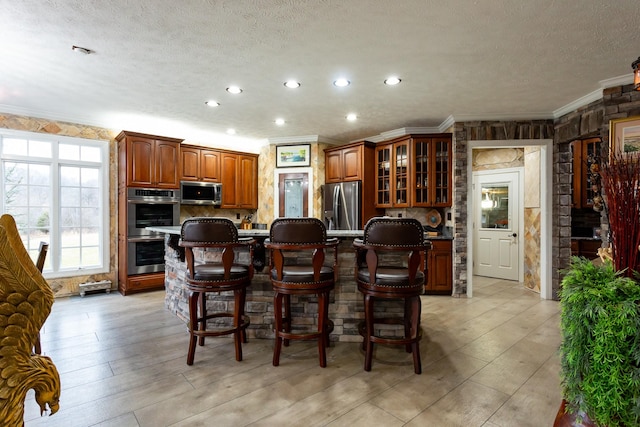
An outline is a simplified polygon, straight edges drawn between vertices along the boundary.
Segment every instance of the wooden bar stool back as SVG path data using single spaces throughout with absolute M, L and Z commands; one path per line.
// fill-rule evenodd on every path
M 337 253 L 338 239 L 327 239 L 325 224 L 317 218 L 278 218 L 271 224 L 269 239 L 265 240 L 265 246 L 270 252 L 270 278 L 274 292 L 275 338 L 273 365 L 278 367 L 282 344 L 289 346 L 289 340 L 318 340 L 319 360 L 320 367 L 326 367 L 326 349 L 329 345 L 329 334 L 333 329 L 333 325 L 328 316 L 328 312 L 330 291 L 334 288 L 337 275 Z M 318 303 L 318 327 L 316 332 L 292 332 L 291 295 L 317 295 Z M 332 263 L 325 265 L 325 253 L 328 249 L 332 254 Z
M 360 326 L 360 332 L 364 336 L 363 345 L 365 352 L 364 371 L 371 370 L 374 343 L 406 346 L 407 352 L 413 353 L 414 370 L 416 374 L 421 374 L 421 364 L 419 346 L 421 335 L 420 327 L 421 305 L 420 296 L 424 291 L 427 250 L 431 249 L 431 243 L 424 240 L 424 232 L 421 223 L 416 219 L 402 218 L 377 217 L 369 220 L 365 226 L 363 239 L 355 239 L 353 245 L 356 252 L 356 263 L 355 276 L 359 291 L 364 295 L 365 321 Z M 404 304 L 404 314 L 402 318 L 392 317 L 386 314 L 375 316 L 383 311 L 374 311 L 374 300 L 402 300 Z M 376 335 L 374 326 L 381 324 L 400 324 L 404 326 L 404 336 L 383 336 L 380 332 Z
M 185 248 L 185 258 L 188 272 L 184 282 L 188 293 L 189 321 L 188 328 L 190 336 L 187 364 L 192 365 L 194 361 L 196 341 L 203 347 L 206 336 L 234 335 L 236 361 L 242 361 L 242 342 L 247 342 L 246 329 L 251 321 L 245 314 L 246 289 L 250 285 L 254 270 L 252 261 L 255 241 L 253 238 L 239 238 L 236 226 L 226 218 L 202 217 L 187 219 L 182 225 L 179 245 Z M 221 312 L 207 313 L 207 293 L 228 292 L 234 293 L 233 312 L 230 308 Z M 208 319 L 231 318 L 232 325 L 207 329 Z M 248 263 L 242 263 L 238 260 L 236 250 L 248 250 Z M 199 251 L 199 255 L 206 261 L 197 263 L 194 251 Z

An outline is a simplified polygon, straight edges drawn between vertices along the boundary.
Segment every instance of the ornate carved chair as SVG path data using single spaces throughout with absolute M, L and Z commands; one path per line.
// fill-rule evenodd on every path
M 36 263 L 36 267 L 41 273 L 43 270 L 46 259 L 46 256 L 48 252 L 49 243 L 44 242 L 40 242 L 39 249 L 38 257 Z M 40 334 L 39 332 L 36 341 L 34 345 L 34 354 L 41 354 L 41 349 Z
M 0 418 L 3 426 L 23 426 L 24 400 L 28 389 L 35 389 L 35 397 L 43 414 L 48 406 L 52 415 L 59 409 L 60 382 L 57 370 L 50 358 L 32 353 L 39 332 L 50 312 L 54 299 L 53 292 L 30 257 L 22 242 L 14 220 L 10 215 L 3 215 L 0 219 Z
M 414 370 L 416 374 L 421 374 L 421 362 L 419 353 L 421 304 L 420 296 L 424 291 L 427 250 L 431 249 L 431 243 L 424 240 L 424 232 L 421 223 L 415 219 L 401 218 L 377 217 L 369 220 L 365 226 L 363 239 L 355 239 L 353 245 L 356 252 L 356 263 L 355 276 L 359 291 L 364 295 L 365 320 L 360 329 L 364 339 L 365 360 L 364 367 L 365 371 L 371 370 L 374 343 L 406 346 L 407 352 L 413 353 Z M 402 318 L 377 316 L 374 307 L 374 300 L 402 300 L 404 304 L 404 314 Z M 399 337 L 376 335 L 374 327 L 380 324 L 399 324 L 404 326 L 404 336 Z
M 195 357 L 196 339 L 202 347 L 206 336 L 234 335 L 236 361 L 242 361 L 242 343 L 247 342 L 246 329 L 250 324 L 250 319 L 245 313 L 246 288 L 250 286 L 254 271 L 252 260 L 255 240 L 251 238 L 239 238 L 236 226 L 229 220 L 224 218 L 203 217 L 186 220 L 182 225 L 179 245 L 185 248 L 185 256 L 188 272 L 185 285 L 188 291 L 189 321 L 188 327 L 190 336 L 187 364 L 192 365 Z M 234 293 L 234 303 L 233 312 L 229 311 L 209 313 L 207 309 L 207 293 L 216 293 L 230 291 Z M 207 330 L 207 320 L 231 318 L 233 324 L 229 327 L 222 326 Z M 235 249 L 244 249 L 248 251 L 248 263 L 244 264 L 236 260 Z M 205 262 L 197 264 L 194 250 L 200 249 Z
M 269 239 L 265 241 L 265 246 L 270 252 L 270 278 L 274 290 L 275 340 L 273 365 L 278 367 L 282 344 L 289 346 L 289 340 L 305 340 L 318 339 L 319 363 L 321 367 L 326 367 L 326 349 L 329 345 L 329 335 L 334 326 L 328 318 L 329 295 L 335 284 L 337 273 L 337 247 L 340 242 L 336 239 L 327 239 L 325 224 L 317 218 L 278 218 L 271 225 Z M 317 295 L 318 303 L 318 326 L 316 332 L 292 332 L 291 295 Z M 333 265 L 325 265 L 325 251 L 331 249 L 333 253 Z

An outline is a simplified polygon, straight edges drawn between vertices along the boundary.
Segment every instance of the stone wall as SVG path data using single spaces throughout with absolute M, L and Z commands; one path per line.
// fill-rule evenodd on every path
M 553 123 L 548 120 L 535 120 L 531 121 L 523 120 L 521 121 L 490 121 L 458 122 L 454 124 L 453 136 L 454 149 L 453 168 L 456 172 L 454 179 L 454 277 L 453 291 L 454 295 L 462 295 L 467 293 L 467 278 L 469 273 L 467 269 L 467 249 L 469 242 L 467 223 L 468 196 L 468 180 L 472 178 L 467 175 L 467 153 L 469 141 L 536 139 L 553 139 Z
M 553 230 L 553 296 L 557 300 L 557 291 L 562 278 L 561 271 L 569 266 L 571 254 L 571 207 L 572 199 L 571 195 L 572 159 L 570 148 L 570 141 L 598 136 L 602 138 L 604 149 L 602 156 L 608 155 L 609 130 L 610 120 L 631 117 L 640 115 L 640 91 L 634 91 L 632 85 L 623 85 L 604 89 L 602 99 L 593 102 L 555 120 L 554 145 L 554 172 L 553 215 L 554 219 Z M 608 245 L 608 220 L 604 210 L 601 214 L 602 237 L 604 246 Z

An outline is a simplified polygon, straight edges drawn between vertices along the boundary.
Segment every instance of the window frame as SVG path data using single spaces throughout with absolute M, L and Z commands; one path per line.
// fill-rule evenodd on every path
M 109 140 L 98 140 L 33 132 L 4 129 L 0 129 L 0 187 L 4 189 L 5 181 L 5 162 L 20 162 L 32 164 L 50 164 L 51 192 L 51 217 L 50 224 L 51 232 L 49 251 L 50 263 L 51 267 L 42 272 L 44 276 L 51 279 L 57 278 L 83 276 L 106 273 L 110 271 L 111 248 L 110 227 L 110 205 L 109 201 L 110 189 L 109 177 L 110 173 Z M 99 173 L 100 193 L 99 200 L 102 217 L 100 222 L 99 243 L 101 266 L 90 268 L 83 268 L 78 266 L 74 269 L 61 269 L 59 260 L 62 249 L 59 230 L 60 218 L 60 170 L 64 166 L 97 168 Z M 3 154 L 3 147 L 5 138 L 11 138 L 52 142 L 51 158 L 8 154 Z M 60 159 L 58 148 L 59 144 L 70 144 L 84 146 L 96 147 L 100 149 L 101 162 Z M 0 213 L 6 213 L 4 197 L 0 197 Z

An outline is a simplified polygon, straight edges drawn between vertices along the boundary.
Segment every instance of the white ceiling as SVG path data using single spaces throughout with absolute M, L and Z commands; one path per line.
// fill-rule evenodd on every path
M 321 140 L 352 141 L 400 128 L 441 126 L 449 120 L 539 118 L 552 118 L 563 107 L 602 88 L 608 79 L 631 80 L 631 62 L 640 55 L 640 3 L 636 0 L 593 1 L 519 0 L 189 0 L 0 0 L 0 112 L 178 137 L 201 143 L 247 149 L 256 141 L 285 141 L 290 137 L 315 136 Z M 384 77 L 396 73 L 403 81 L 396 87 L 383 85 Z M 348 88 L 335 88 L 331 82 L 340 75 L 353 81 Z M 285 89 L 283 82 L 293 77 L 303 84 L 298 90 Z M 245 91 L 233 97 L 224 90 L 235 83 Z M 71 50 L 73 44 L 94 50 L 89 56 Z M 214 98 L 222 105 L 214 110 L 203 103 Z M 351 112 L 358 113 L 359 121 L 347 122 L 344 117 Z M 237 129 L 237 136 L 230 139 L 224 133 L 230 127 Z M 273 124 L 276 116 L 286 119 L 285 127 Z

